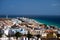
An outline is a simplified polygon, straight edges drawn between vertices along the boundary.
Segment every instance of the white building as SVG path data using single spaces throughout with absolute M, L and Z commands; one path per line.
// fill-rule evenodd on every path
M 4 30 L 4 34 L 6 35 L 10 35 L 8 34 L 13 35 L 15 34 L 15 31 L 12 30 L 8 28 L 9 29 Z
M 43 37 L 47 37 L 47 33 L 42 33 L 41 36 Z
M 15 19 L 12 19 L 13 24 L 16 24 L 21 23 L 23 22 L 19 20 L 14 18 Z
M 23 28 L 19 28 L 18 30 L 17 28 L 17 32 L 19 32 L 23 34 L 27 34 L 29 32 L 27 30 Z

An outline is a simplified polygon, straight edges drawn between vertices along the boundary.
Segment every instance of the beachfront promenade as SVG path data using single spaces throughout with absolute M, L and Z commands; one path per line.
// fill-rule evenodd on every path
M 2 37 L 1 39 L 0 37 L 0 40 L 16 40 L 16 39 L 17 38 L 9 37 L 11 38 L 6 37 Z M 50 39 L 42 38 L 37 39 L 40 40 L 60 40 L 57 38 L 48 38 Z M 27 37 L 23 38 L 20 38 L 20 36 L 17 40 L 27 40 L 29 39 Z M 31 38 L 29 40 L 38 40 L 35 38 Z
M 9 37 L 4 37 L 0 38 L 0 40 L 15 40 L 17 39 L 13 37 L 7 38 Z M 20 37 L 16 40 L 27 40 L 29 39 L 27 37 L 23 38 L 25 37 L 22 38 Z M 38 40 L 35 38 L 31 38 L 29 40 Z M 40 38 L 39 40 L 41 40 Z

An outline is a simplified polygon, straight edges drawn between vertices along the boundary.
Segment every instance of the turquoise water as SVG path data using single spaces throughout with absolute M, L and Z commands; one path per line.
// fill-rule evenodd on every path
M 34 19 L 38 22 L 43 23 L 49 25 L 54 25 L 58 27 L 59 29 L 60 27 L 60 25 L 56 23 L 50 21 L 38 19 Z

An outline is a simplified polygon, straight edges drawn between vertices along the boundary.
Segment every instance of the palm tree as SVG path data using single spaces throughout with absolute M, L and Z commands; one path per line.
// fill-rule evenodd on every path
M 21 37 L 23 35 L 21 33 L 17 32 L 15 34 L 16 40 L 18 40 L 18 37 Z
M 10 39 L 11 35 L 10 34 L 5 36 L 9 37 L 8 38 L 8 40 L 12 40 Z
M 37 40 L 40 40 L 38 39 L 42 36 L 38 34 L 37 36 L 36 34 Z
M 3 34 L 1 32 L 0 34 L 0 38 L 1 38 Z
M 57 34 L 57 37 L 59 40 L 60 34 Z
M 24 37 L 26 38 L 27 36 L 27 34 L 23 34 Z M 26 39 L 25 39 L 25 40 L 26 40 Z
M 4 32 L 1 28 L 0 31 L 0 38 L 1 38 Z
M 6 35 L 9 39 L 10 40 L 11 40 L 10 37 L 14 37 L 14 32 L 11 30 L 9 30 L 8 33 L 8 35 Z
M 27 35 L 28 39 L 29 40 L 31 40 L 29 39 L 33 37 L 32 33 L 31 35 L 29 31 Z

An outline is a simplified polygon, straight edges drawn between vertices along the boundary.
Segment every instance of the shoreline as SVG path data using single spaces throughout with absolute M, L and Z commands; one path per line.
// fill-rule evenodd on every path
M 43 20 L 37 19 L 33 19 L 35 20 L 39 23 L 40 23 L 48 25 L 53 25 L 59 28 L 60 28 L 60 25 L 52 22 L 50 22 Z

